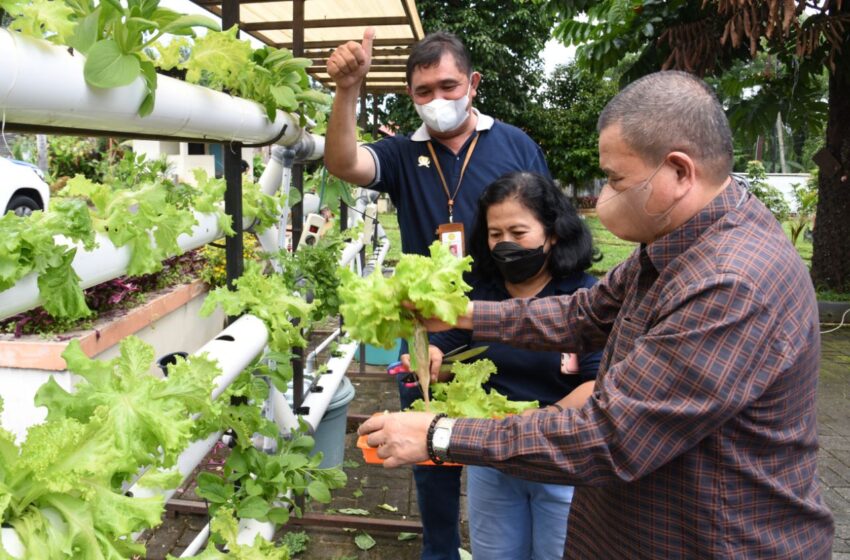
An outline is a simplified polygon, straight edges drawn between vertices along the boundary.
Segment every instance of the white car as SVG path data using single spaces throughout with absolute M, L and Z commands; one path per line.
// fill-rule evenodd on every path
M 22 161 L 0 157 L 0 209 L 3 213 L 12 212 L 20 216 L 26 216 L 37 210 L 46 210 L 49 200 L 49 186 L 45 183 L 43 174 L 36 166 Z

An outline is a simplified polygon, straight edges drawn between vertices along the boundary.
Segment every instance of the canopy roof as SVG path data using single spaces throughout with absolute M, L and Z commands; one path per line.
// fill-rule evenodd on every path
M 300 26 L 303 31 L 303 53 L 298 53 L 296 32 L 299 28 L 299 22 L 295 21 L 299 11 L 293 7 L 300 0 L 240 0 L 240 29 L 271 46 L 292 49 L 296 55 L 313 59 L 313 66 L 307 71 L 329 88 L 334 88 L 326 72 L 326 60 L 337 46 L 349 40 L 361 41 L 366 28 L 371 26 L 376 29 L 372 65 L 366 81 L 366 90 L 370 93 L 405 93 L 405 65 L 411 45 L 424 37 L 424 32 L 413 0 L 303 0 L 303 21 Z M 222 0 L 191 0 L 196 4 L 219 16 L 222 15 Z

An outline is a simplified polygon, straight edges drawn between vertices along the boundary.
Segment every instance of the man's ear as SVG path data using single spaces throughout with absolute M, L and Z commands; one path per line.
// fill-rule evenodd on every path
M 668 154 L 667 159 L 668 164 L 673 168 L 676 174 L 676 178 L 678 182 L 692 183 L 696 181 L 696 165 L 692 158 L 684 152 L 675 151 Z
M 477 92 L 478 87 L 480 84 L 482 77 L 480 72 L 475 71 L 471 74 L 470 83 L 471 84 L 470 97 L 474 96 Z

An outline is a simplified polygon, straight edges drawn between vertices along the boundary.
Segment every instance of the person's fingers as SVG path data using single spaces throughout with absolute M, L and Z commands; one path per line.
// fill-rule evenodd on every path
M 342 75 L 342 72 L 340 66 L 332 56 L 327 63 L 327 69 L 328 73 L 331 78 L 335 78 L 337 76 Z
M 400 362 L 409 370 L 411 366 L 410 365 L 410 355 L 408 354 L 402 354 L 400 357 Z
M 440 370 L 442 363 L 443 353 L 431 346 L 430 359 L 430 376 L 432 382 L 437 382 L 439 379 Z
M 367 419 L 358 429 L 358 435 L 367 435 L 382 429 L 384 425 L 386 414 L 376 414 Z
M 383 446 L 386 442 L 386 434 L 384 434 L 383 430 L 378 430 L 380 431 L 370 433 L 367 438 L 366 442 L 370 447 L 379 448 L 379 453 Z
M 367 58 L 367 61 L 371 60 L 373 42 L 375 35 L 375 29 L 372 27 L 367 27 L 364 33 L 362 44 L 362 48 Z
M 430 379 L 432 383 L 439 382 L 439 376 L 440 372 L 441 362 L 437 363 L 433 362 L 432 361 L 430 369 Z
M 356 51 L 362 51 L 361 46 L 353 42 L 351 42 L 343 48 L 338 49 L 335 53 L 336 62 L 345 73 L 355 72 L 359 68 L 361 64 L 358 60 L 358 57 Z M 362 52 L 360 54 L 362 59 Z

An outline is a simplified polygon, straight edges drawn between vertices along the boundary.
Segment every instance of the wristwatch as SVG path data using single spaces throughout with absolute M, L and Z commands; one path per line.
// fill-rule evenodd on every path
M 435 460 L 433 461 L 438 464 L 448 460 L 448 453 L 452 431 L 456 418 L 442 417 L 437 420 L 432 437 L 432 449 Z

